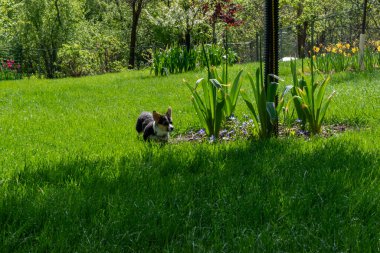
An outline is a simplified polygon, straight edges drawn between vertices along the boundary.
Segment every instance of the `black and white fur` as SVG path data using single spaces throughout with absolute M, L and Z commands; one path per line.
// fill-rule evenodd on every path
M 144 112 L 141 113 L 137 120 L 136 126 L 136 130 L 139 134 L 143 132 L 143 137 L 144 141 L 149 140 L 168 141 L 169 133 L 174 130 L 172 123 L 172 110 L 170 106 L 166 113 L 162 115 L 155 111 L 152 112 L 154 113 Z

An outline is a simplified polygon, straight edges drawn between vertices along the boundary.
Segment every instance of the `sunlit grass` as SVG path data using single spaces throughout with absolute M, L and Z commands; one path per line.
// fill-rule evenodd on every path
M 44 80 L 0 81 L 0 251 L 9 252 L 123 252 L 188 252 L 192 251 L 213 252 L 300 252 L 305 251 L 318 252 L 373 252 L 380 251 L 380 235 L 379 106 L 380 73 L 341 73 L 333 76 L 327 92 L 337 91 L 326 118 L 326 124 L 343 123 L 350 126 L 350 130 L 327 139 L 319 137 L 308 140 L 294 137 L 274 139 L 267 141 L 242 141 L 214 144 L 178 143 L 161 146 L 147 144 L 137 137 L 134 127 L 137 116 L 144 110 L 165 111 L 169 105 L 173 107 L 173 119 L 177 134 L 200 127 L 190 100 L 190 93 L 181 80 L 185 79 L 192 83 L 205 75 L 204 71 L 156 78 L 146 70 L 74 79 Z M 280 73 L 286 84 L 291 84 L 290 67 L 285 62 Z M 240 98 L 236 114 L 239 118 L 249 112 Z M 234 66 L 230 75 L 235 77 L 240 67 L 253 73 L 254 65 Z M 247 81 L 242 87 L 249 88 Z

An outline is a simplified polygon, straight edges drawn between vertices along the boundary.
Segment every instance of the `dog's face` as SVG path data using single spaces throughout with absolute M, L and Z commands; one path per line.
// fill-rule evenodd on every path
M 166 133 L 170 132 L 174 130 L 174 128 L 172 124 L 172 110 L 170 106 L 165 114 L 162 115 L 153 110 L 153 117 L 156 124 L 158 128 L 161 132 Z

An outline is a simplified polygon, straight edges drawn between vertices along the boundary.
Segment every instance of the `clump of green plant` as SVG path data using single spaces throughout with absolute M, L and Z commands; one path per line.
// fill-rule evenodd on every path
M 326 99 L 325 96 L 326 87 L 330 79 L 329 75 L 321 82 L 314 82 L 313 61 L 311 61 L 312 70 L 310 82 L 305 80 L 303 75 L 300 80 L 297 78 L 296 67 L 296 62 L 292 61 L 291 64 L 291 70 L 293 78 L 293 85 L 292 92 L 294 101 L 294 105 L 297 112 L 298 117 L 303 125 L 303 127 L 307 125 L 309 130 L 312 135 L 319 134 L 321 131 L 322 124 L 326 114 L 327 110 L 335 91 L 332 92 Z
M 325 73 L 336 72 L 340 72 L 350 70 L 361 71 L 359 70 L 365 69 L 371 72 L 376 68 L 380 67 L 380 41 L 369 41 L 366 46 L 363 56 L 363 62 L 364 66 L 362 66 L 359 60 L 360 56 L 359 48 L 355 46 L 355 42 L 351 44 L 339 42 L 335 44 L 332 44 L 325 46 L 322 45 L 314 46 L 311 52 L 309 52 L 313 54 L 314 67 L 319 71 Z
M 179 73 L 195 70 L 197 66 L 197 61 L 198 57 L 197 52 L 193 49 L 188 50 L 183 46 L 175 46 L 168 48 L 164 49 L 166 50 L 161 49 L 149 50 L 152 57 L 151 62 L 152 71 L 154 72 L 156 76 L 161 75 L 166 75 L 170 74 Z
M 269 138 L 273 133 L 273 126 L 276 122 L 283 107 L 284 103 L 284 98 L 286 94 L 291 88 L 287 86 L 281 96 L 278 100 L 276 105 L 277 94 L 279 83 L 277 82 L 270 82 L 268 77 L 268 81 L 267 85 L 264 85 L 264 80 L 261 65 L 256 71 L 255 75 L 256 81 L 248 72 L 248 76 L 250 83 L 254 96 L 254 101 L 251 100 L 247 93 L 243 90 L 241 92 L 244 101 L 252 114 L 253 118 L 253 128 L 256 134 L 261 138 Z M 280 78 L 274 75 L 269 75 L 276 80 L 280 80 Z
M 366 48 L 364 51 L 364 56 L 363 58 L 365 69 L 371 72 L 373 72 L 375 69 L 377 65 L 377 55 L 376 51 L 375 51 L 371 48 Z
M 215 67 L 210 67 L 209 55 L 206 52 L 204 45 L 202 45 L 202 49 L 208 72 L 208 79 L 199 79 L 196 83 L 195 88 L 186 82 L 185 82 L 192 94 L 192 102 L 202 126 L 205 130 L 207 135 L 211 137 L 213 136 L 217 139 L 219 136 L 219 132 L 223 121 L 225 120 L 226 116 L 230 117 L 235 109 L 238 97 L 242 83 L 241 78 L 243 71 L 239 71 L 232 84 L 228 84 L 227 65 L 223 70 L 222 78 L 220 78 Z M 203 97 L 198 93 L 197 88 L 200 84 L 203 91 Z
M 189 50 L 184 46 L 175 46 L 166 48 L 165 50 L 161 49 L 150 50 L 151 57 L 151 67 L 152 71 L 156 76 L 161 75 L 165 75 L 185 72 L 194 70 L 198 68 L 206 68 L 208 63 L 210 67 L 211 66 L 220 66 L 223 62 L 224 58 L 228 59 L 228 63 L 231 65 L 237 61 L 238 57 L 236 53 L 231 50 L 228 50 L 228 55 L 226 55 L 226 50 L 222 47 L 218 45 L 207 45 L 195 47 Z
M 224 66 L 222 73 L 222 76 L 220 77 L 217 72 L 216 68 L 212 68 L 211 71 L 211 76 L 215 79 L 220 83 L 222 84 L 222 87 L 224 91 L 225 97 L 225 105 L 224 109 L 226 117 L 231 117 L 235 110 L 239 95 L 242 84 L 242 78 L 243 70 L 240 70 L 234 79 L 232 83 L 229 82 L 226 69 Z
M 369 71 L 372 72 L 377 68 L 380 68 L 380 40 L 376 41 L 373 41 L 369 40 L 364 51 L 363 64 L 364 62 L 364 68 Z
M 225 115 L 223 108 L 225 105 L 225 91 L 222 86 L 217 79 L 208 79 L 200 78 L 196 83 L 195 87 L 192 87 L 189 83 L 185 82 L 185 83 L 190 90 L 192 94 L 192 102 L 200 121 L 201 125 L 205 130 L 207 135 L 211 137 L 211 136 L 218 137 L 220 128 Z M 198 86 L 201 86 L 203 94 L 200 94 L 197 90 Z
M 211 66 L 219 66 L 223 64 L 225 59 L 227 59 L 229 65 L 233 65 L 238 60 L 238 56 L 237 53 L 230 49 L 226 50 L 227 49 L 223 47 L 218 45 L 212 44 L 210 45 L 205 45 L 202 47 L 197 47 L 197 50 L 200 57 L 199 65 L 202 67 L 207 67 L 207 63 Z M 205 53 L 201 53 L 204 49 Z M 207 60 L 206 58 L 207 55 Z
M 354 47 L 348 43 L 343 43 L 339 42 L 336 44 L 331 44 L 327 46 L 320 45 L 318 46 L 313 46 L 312 52 L 310 52 L 313 56 L 314 67 L 320 71 L 324 73 L 329 73 L 333 71 L 336 72 L 340 72 L 345 71 L 351 67 L 352 69 L 355 58 L 358 48 Z
M 168 71 L 166 67 L 164 67 L 165 59 L 164 52 L 161 50 L 157 49 L 153 50 L 155 51 L 151 50 L 152 59 L 151 62 L 151 71 L 153 71 L 155 75 L 156 76 L 161 75 L 168 75 Z

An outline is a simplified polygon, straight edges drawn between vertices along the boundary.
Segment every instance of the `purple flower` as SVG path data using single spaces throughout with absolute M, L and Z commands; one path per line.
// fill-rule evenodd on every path
M 227 132 L 227 130 L 225 129 L 221 131 L 220 132 L 220 136 L 224 136 Z
M 205 130 L 204 129 L 200 129 L 197 134 L 201 135 L 205 135 Z
M 229 118 L 229 120 L 234 121 L 236 120 L 236 118 L 233 113 Z

